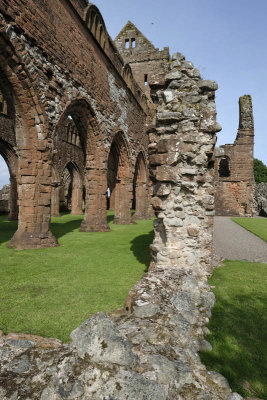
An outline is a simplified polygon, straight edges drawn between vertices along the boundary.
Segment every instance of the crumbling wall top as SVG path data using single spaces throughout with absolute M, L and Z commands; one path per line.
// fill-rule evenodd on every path
M 239 129 L 250 130 L 250 129 L 254 129 L 254 121 L 253 117 L 252 100 L 250 95 L 245 95 L 241 97 L 240 96 L 239 103 L 240 116 L 239 121 Z

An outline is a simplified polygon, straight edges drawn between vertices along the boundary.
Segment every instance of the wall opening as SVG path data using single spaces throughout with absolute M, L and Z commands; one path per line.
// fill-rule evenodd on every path
M 148 84 L 148 76 L 146 73 L 144 76 L 144 85 L 147 86 Z
M 219 164 L 219 176 L 222 177 L 229 177 L 230 175 L 230 165 L 229 158 L 227 157 L 222 157 Z
M 3 214 L 7 214 L 9 211 L 9 198 L 10 194 L 9 189 L 9 176 L 10 176 L 8 167 L 3 157 L 0 154 L 0 215 Z
M 130 45 L 130 43 L 129 39 L 125 39 L 125 49 L 129 49 Z
M 131 41 L 131 47 L 134 48 L 136 47 L 136 42 L 135 38 L 132 38 Z

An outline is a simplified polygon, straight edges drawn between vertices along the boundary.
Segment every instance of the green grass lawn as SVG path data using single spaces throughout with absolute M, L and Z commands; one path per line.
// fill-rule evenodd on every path
M 247 230 L 258 236 L 262 239 L 267 242 L 267 218 L 232 218 L 232 220 L 243 227 Z
M 53 218 L 51 228 L 61 246 L 53 248 L 17 251 L 6 247 L 6 244 L 12 236 L 16 229 L 16 223 L 0 216 L 0 280 L 1 284 L 0 297 L 0 328 L 6 333 L 11 331 L 35 334 L 48 337 L 55 337 L 65 341 L 69 341 L 69 333 L 82 322 L 96 312 L 101 310 L 109 312 L 122 306 L 129 290 L 142 276 L 149 265 L 150 255 L 149 245 L 153 239 L 153 232 L 152 221 L 138 221 L 136 225 L 123 226 L 111 224 L 111 232 L 83 233 L 78 231 L 83 216 L 64 215 L 58 218 Z M 109 222 L 113 216 L 109 214 Z
M 267 264 L 227 260 L 224 267 L 216 267 L 209 284 L 215 286 L 214 292 L 216 297 L 216 301 L 208 327 L 212 334 L 207 336 L 213 347 L 213 352 L 201 352 L 201 358 L 208 368 L 220 372 L 228 379 L 232 389 L 245 396 L 252 396 L 267 400 L 267 293 L 266 289 L 267 279 Z

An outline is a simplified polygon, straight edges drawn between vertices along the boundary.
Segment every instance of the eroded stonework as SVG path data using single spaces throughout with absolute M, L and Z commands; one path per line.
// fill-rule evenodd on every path
M 178 52 L 173 58 L 169 71 L 159 84 L 155 76 L 155 84 L 151 83 L 151 89 L 159 101 L 153 125 L 148 128 L 151 172 L 154 190 L 153 205 L 157 215 L 155 223 L 155 238 L 152 246 L 153 258 L 149 272 L 139 281 L 129 293 L 125 308 L 114 312 L 109 316 L 101 312 L 96 314 L 71 333 L 71 344 L 48 343 L 34 337 L 1 336 L 1 395 L 4 400 L 23 399 L 60 400 L 64 399 L 117 400 L 196 400 L 234 400 L 243 399 L 237 394 L 233 394 L 226 380 L 220 374 L 208 371 L 200 361 L 198 350 L 211 348 L 204 338 L 205 326 L 209 319 L 215 299 L 206 281 L 211 272 L 212 219 L 214 210 L 214 197 L 212 159 L 216 133 L 220 128 L 216 122 L 215 95 L 217 84 L 213 81 L 202 81 L 199 72 Z
M 255 213 L 254 204 L 254 184 L 253 158 L 254 148 L 254 126 L 251 95 L 244 95 L 239 100 L 240 117 L 238 133 L 234 144 L 229 144 L 223 145 L 216 149 L 215 158 L 215 207 L 216 215 L 227 216 L 251 216 Z
M 61 197 L 60 188 L 65 185 L 64 196 L 71 199 L 71 211 L 75 213 L 86 207 L 81 231 L 107 230 L 106 211 L 106 189 L 111 189 L 110 204 L 115 210 L 115 223 L 131 223 L 131 203 L 135 196 L 136 218 L 145 218 L 149 213 L 148 201 L 150 193 L 147 165 L 149 152 L 150 178 L 153 184 L 153 206 L 157 217 L 154 223 L 155 233 L 150 270 L 130 291 L 124 308 L 107 315 L 102 312 L 95 314 L 71 333 L 71 343 L 63 344 L 56 340 L 16 334 L 0 335 L 0 400 L 79 400 L 238 400 L 242 397 L 233 393 L 224 377 L 206 369 L 199 359 L 198 351 L 212 348 L 204 337 L 215 298 L 206 281 L 211 272 L 212 232 L 214 209 L 214 149 L 217 132 L 221 129 L 216 120 L 215 94 L 217 82 L 202 79 L 199 72 L 181 53 L 176 53 L 170 63 L 166 51 L 150 76 L 148 94 L 155 104 L 148 108 L 145 97 L 133 78 L 130 67 L 125 65 L 106 31 L 103 19 L 95 6 L 83 0 L 41 1 L 4 0 L 0 5 L 0 84 L 2 96 L 0 120 L 1 150 L 18 183 L 19 215 L 19 228 L 11 243 L 18 248 L 54 246 L 56 242 L 50 231 L 50 215 L 57 215 Z M 148 42 L 144 42 L 153 53 L 154 59 L 159 52 Z M 36 17 L 32 18 L 32 10 L 36 10 Z M 65 190 L 71 181 L 71 191 Z

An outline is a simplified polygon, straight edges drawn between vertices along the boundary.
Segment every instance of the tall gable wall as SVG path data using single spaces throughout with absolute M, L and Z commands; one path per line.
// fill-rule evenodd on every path
M 135 79 L 148 98 L 150 99 L 150 89 L 149 85 L 154 75 L 163 74 L 168 70 L 168 65 L 170 56 L 168 47 L 166 47 L 161 51 L 157 48 L 136 28 L 134 24 L 129 21 L 128 22 L 115 39 L 115 43 L 119 51 L 126 63 L 129 63 Z

